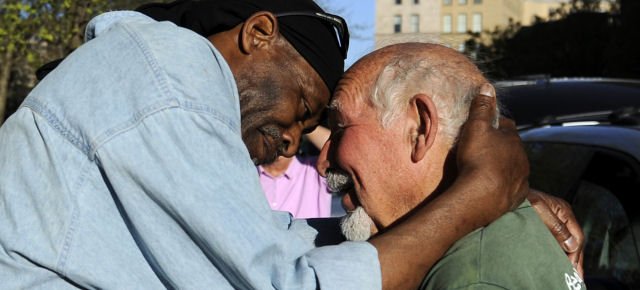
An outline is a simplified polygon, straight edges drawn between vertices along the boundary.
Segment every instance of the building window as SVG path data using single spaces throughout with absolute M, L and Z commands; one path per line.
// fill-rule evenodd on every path
M 473 14 L 472 23 L 472 32 L 481 32 L 482 30 L 482 14 L 480 13 L 475 13 Z
M 445 6 L 451 5 L 452 1 L 450 0 L 443 0 L 443 5 L 447 5 Z
M 457 31 L 458 33 L 462 33 L 466 32 L 467 28 L 467 19 L 466 14 L 458 14 L 457 21 Z
M 452 31 L 452 20 L 451 15 L 444 15 L 443 18 L 443 33 L 451 33 Z
M 402 4 L 402 0 L 395 0 L 395 4 L 397 5 L 401 5 Z
M 466 5 L 467 4 L 467 0 L 458 0 L 458 4 L 461 5 Z
M 410 18 L 411 32 L 416 33 L 420 32 L 419 31 L 419 15 L 416 14 L 412 14 Z
M 395 15 L 394 18 L 394 33 L 399 33 L 403 30 L 401 28 L 402 24 L 402 16 L 400 15 Z
M 420 0 L 414 0 L 413 3 L 415 4 L 419 4 L 420 2 Z
M 482 4 L 482 0 L 474 0 L 473 3 L 476 4 Z

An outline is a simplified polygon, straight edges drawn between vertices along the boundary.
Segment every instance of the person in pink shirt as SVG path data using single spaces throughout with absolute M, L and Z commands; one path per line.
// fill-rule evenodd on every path
M 331 216 L 331 206 L 332 196 L 327 188 L 325 178 L 319 175 L 315 167 L 316 166 L 317 156 L 299 156 L 287 157 L 281 156 L 274 162 L 267 165 L 261 165 L 257 167 L 261 185 L 272 209 L 282 211 L 288 211 L 296 218 L 308 218 L 327 217 Z M 306 135 L 308 141 L 318 148 L 320 148 L 328 138 L 330 133 L 328 129 L 319 126 L 316 130 Z

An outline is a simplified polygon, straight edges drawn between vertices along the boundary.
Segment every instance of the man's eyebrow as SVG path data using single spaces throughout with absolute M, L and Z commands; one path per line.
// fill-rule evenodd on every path
M 327 110 L 330 111 L 336 112 L 340 112 L 340 108 L 341 106 L 340 102 L 336 99 L 333 99 L 327 106 Z

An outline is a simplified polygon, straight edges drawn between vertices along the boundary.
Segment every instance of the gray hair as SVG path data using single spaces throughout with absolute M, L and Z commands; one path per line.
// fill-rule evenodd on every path
M 377 110 L 379 119 L 384 127 L 388 127 L 409 105 L 411 98 L 417 94 L 422 93 L 429 95 L 432 99 L 438 112 L 439 128 L 439 134 L 443 134 L 453 145 L 456 141 L 461 127 L 468 118 L 470 104 L 473 98 L 479 91 L 478 83 L 467 76 L 458 66 L 461 60 L 427 59 L 419 55 L 408 55 L 404 54 L 397 57 L 386 65 L 378 76 L 369 100 Z M 468 67 L 470 63 L 463 64 Z

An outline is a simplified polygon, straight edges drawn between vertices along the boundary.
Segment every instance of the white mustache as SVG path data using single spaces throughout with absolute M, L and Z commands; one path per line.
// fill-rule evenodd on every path
M 353 186 L 353 181 L 351 177 L 345 171 L 338 169 L 327 169 L 327 186 L 330 192 L 335 193 L 339 193 L 343 192 Z

